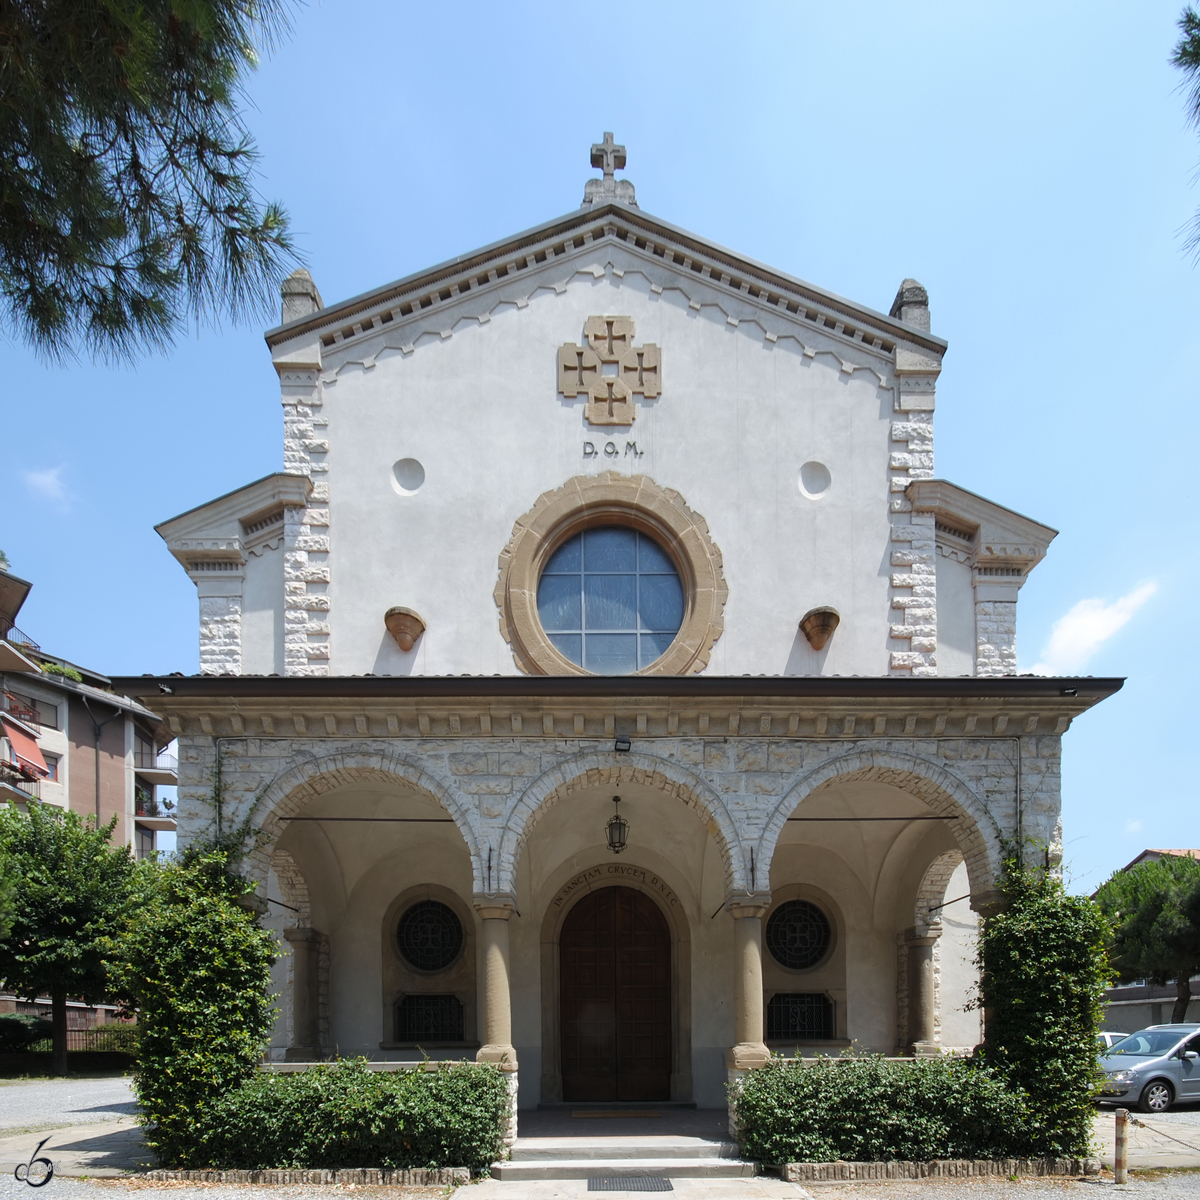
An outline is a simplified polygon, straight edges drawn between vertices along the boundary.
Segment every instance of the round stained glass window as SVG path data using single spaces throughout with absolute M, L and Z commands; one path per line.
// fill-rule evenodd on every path
M 612 526 L 586 530 L 563 543 L 550 558 L 539 579 L 537 600 L 539 619 L 551 642 L 567 659 L 593 673 L 605 675 L 630 674 L 649 666 L 668 649 L 680 628 L 684 613 L 684 593 L 676 567 L 662 547 L 647 535 L 627 527 Z
M 397 933 L 398 947 L 403 958 L 413 967 L 425 971 L 440 971 L 451 965 L 459 955 L 463 942 L 462 926 L 456 914 L 447 905 L 427 899 L 413 905 L 402 916 Z
M 771 915 L 767 922 L 765 940 L 770 953 L 777 962 L 786 968 L 796 970 L 810 968 L 822 960 L 831 945 L 832 931 L 828 918 L 816 905 L 804 900 L 791 900 L 780 905 Z

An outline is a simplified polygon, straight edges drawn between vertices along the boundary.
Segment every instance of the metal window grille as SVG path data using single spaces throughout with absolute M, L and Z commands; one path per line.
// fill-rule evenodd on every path
M 828 917 L 815 905 L 805 900 L 792 900 L 781 904 L 771 915 L 766 925 L 765 938 L 768 949 L 778 963 L 788 969 L 798 970 L 812 967 L 824 958 L 832 942 L 832 931 Z
M 397 933 L 398 946 L 403 957 L 411 966 L 424 971 L 440 971 L 448 967 L 457 959 L 463 944 L 462 926 L 456 914 L 447 905 L 431 900 L 416 903 L 406 911 L 401 919 Z
M 767 1005 L 767 1039 L 771 1041 L 794 1041 L 829 1040 L 833 1038 L 833 1005 L 826 995 L 817 993 L 790 993 L 773 995 Z
M 455 995 L 406 995 L 396 1007 L 396 1040 L 404 1042 L 411 1041 L 455 1042 L 463 1040 L 463 1005 Z

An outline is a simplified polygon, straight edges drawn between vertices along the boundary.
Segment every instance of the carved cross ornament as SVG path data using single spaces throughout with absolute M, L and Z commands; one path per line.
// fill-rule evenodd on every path
M 586 345 L 564 344 L 558 352 L 558 385 L 562 395 L 571 399 L 582 393 L 587 395 L 586 420 L 593 425 L 632 425 L 636 415 L 634 394 L 653 400 L 661 393 L 661 360 L 659 348 L 654 343 L 635 348 L 633 341 L 635 330 L 633 318 L 625 316 L 594 316 L 587 319 L 584 329 Z

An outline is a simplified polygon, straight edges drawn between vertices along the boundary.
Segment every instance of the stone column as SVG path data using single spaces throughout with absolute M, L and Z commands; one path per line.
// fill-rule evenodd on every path
M 507 1072 L 517 1071 L 516 1051 L 512 1045 L 511 1020 L 510 963 L 509 920 L 515 910 L 515 905 L 510 897 L 485 896 L 476 898 L 475 907 L 481 918 L 483 970 L 479 985 L 479 1007 L 482 1017 L 482 1045 L 476 1056 L 477 1061 L 497 1063 Z
M 283 935 L 292 948 L 292 1043 L 286 1051 L 285 1061 L 311 1061 L 317 1056 L 319 1048 L 319 1020 L 318 974 L 321 934 L 311 927 L 292 927 L 284 930 Z
M 742 1070 L 763 1065 L 771 1057 L 764 1041 L 764 1004 L 762 974 L 762 918 L 770 904 L 769 894 L 735 896 L 727 905 L 734 919 L 735 1023 L 735 1044 L 729 1052 L 728 1065 L 731 1070 Z
M 939 924 L 919 929 L 915 928 L 907 931 L 905 941 L 908 953 L 908 1041 L 918 1054 L 922 1048 L 932 1048 L 935 1044 L 935 1018 L 933 949 L 942 931 Z

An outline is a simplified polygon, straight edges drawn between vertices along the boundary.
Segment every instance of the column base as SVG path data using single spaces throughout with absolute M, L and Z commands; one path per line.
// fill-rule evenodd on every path
M 771 1058 L 771 1053 L 764 1043 L 739 1043 L 730 1049 L 727 1055 L 727 1068 L 731 1070 L 743 1070 L 756 1068 L 767 1064 Z
M 515 1072 L 518 1068 L 516 1052 L 514 1047 L 510 1045 L 484 1044 L 477 1053 L 476 1061 L 480 1063 L 494 1063 L 507 1072 Z
M 285 1050 L 284 1063 L 299 1063 L 320 1061 L 320 1057 L 315 1047 L 291 1046 Z

